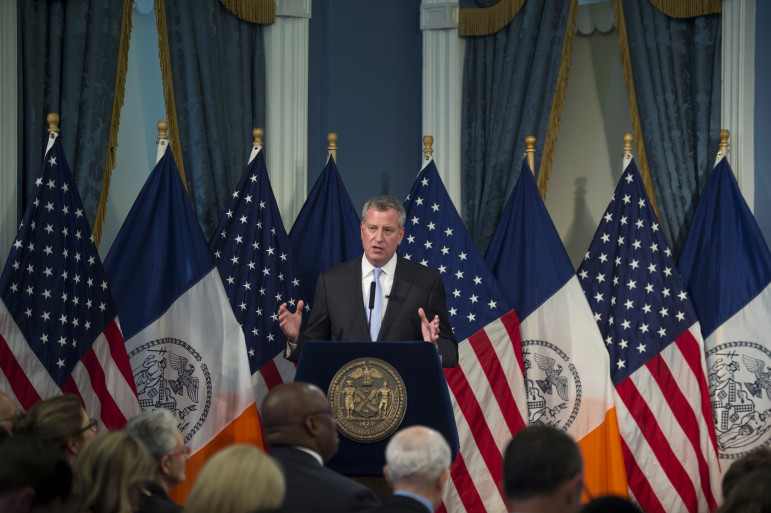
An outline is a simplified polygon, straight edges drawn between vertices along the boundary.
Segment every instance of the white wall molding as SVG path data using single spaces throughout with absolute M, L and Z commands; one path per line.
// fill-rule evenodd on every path
M 311 18 L 311 0 L 277 0 L 276 5 L 277 22 L 279 17 L 290 17 Z
M 721 73 L 722 89 L 721 112 L 721 127 L 730 130 L 729 149 L 728 157 L 744 197 L 752 211 L 754 211 L 755 183 L 754 144 L 755 48 L 755 0 L 724 0 L 722 8 L 722 68 Z M 717 148 L 713 148 L 711 154 L 717 154 Z
M 434 137 L 434 156 L 438 170 L 447 190 L 459 213 L 461 212 L 461 155 L 460 151 L 461 133 L 461 101 L 465 39 L 458 37 L 457 24 L 458 3 L 444 0 L 423 0 L 421 6 L 421 27 L 423 32 L 422 109 L 422 133 Z
M 266 97 L 265 157 L 273 190 L 285 227 L 289 231 L 307 196 L 308 140 L 308 88 L 310 0 L 280 0 L 277 4 L 277 18 L 274 24 L 266 26 L 265 31 L 267 88 Z
M 18 149 L 17 140 L 17 54 L 17 5 L 15 1 L 2 1 L 0 5 L 0 69 L 7 70 L 0 77 L 0 269 L 2 269 L 17 231 L 17 155 Z

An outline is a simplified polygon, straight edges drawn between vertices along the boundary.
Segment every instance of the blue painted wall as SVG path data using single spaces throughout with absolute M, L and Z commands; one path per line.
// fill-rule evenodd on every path
M 771 21 L 771 3 L 767 0 L 756 0 L 756 35 L 755 58 L 755 119 L 754 123 L 755 137 L 755 195 L 754 202 L 755 216 L 765 237 L 767 243 L 771 243 L 771 143 L 771 93 L 769 93 L 769 84 L 771 84 L 771 60 L 766 52 L 771 45 L 771 31 L 767 30 L 768 25 Z
M 378 194 L 390 194 L 403 199 L 407 195 L 421 164 L 422 148 L 421 119 L 422 37 L 419 25 L 420 0 L 380 1 L 342 0 L 313 0 L 309 36 L 309 157 L 308 188 L 312 187 L 324 165 L 327 153 L 327 132 L 337 132 L 338 138 L 337 164 L 346 187 L 358 212 L 369 197 Z

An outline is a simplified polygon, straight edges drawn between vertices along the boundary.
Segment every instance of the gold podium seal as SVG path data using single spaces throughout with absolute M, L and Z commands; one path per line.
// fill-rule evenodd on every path
M 337 421 L 338 430 L 346 437 L 357 442 L 372 443 L 385 439 L 399 427 L 405 415 L 407 401 L 406 388 L 401 377 L 394 367 L 381 359 L 366 357 L 353 360 L 341 367 L 331 380 L 328 393 L 328 399 Z

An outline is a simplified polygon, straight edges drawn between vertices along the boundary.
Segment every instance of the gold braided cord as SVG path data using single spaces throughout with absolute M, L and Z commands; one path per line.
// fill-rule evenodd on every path
M 568 81 L 572 60 L 572 52 L 576 29 L 576 22 L 578 6 L 578 0 L 570 0 L 568 16 L 559 72 L 547 131 L 537 183 L 542 198 L 544 202 L 550 178 L 563 107 L 567 91 Z
M 623 9 L 622 0 L 612 0 L 612 6 L 616 23 L 618 43 L 619 43 L 623 73 L 628 94 L 634 134 L 639 158 L 639 169 L 649 198 L 660 223 L 661 217 L 655 194 L 642 132 L 634 84 L 630 53 Z
M 526 0 L 501 0 L 495 4 L 489 7 L 481 8 L 471 8 L 459 9 L 458 32 L 459 36 L 479 36 L 493 34 L 497 32 L 508 25 L 523 6 Z
M 718 14 L 722 12 L 722 0 L 649 0 L 650 4 L 666 15 L 673 18 L 689 18 L 713 14 Z
M 106 205 L 108 197 L 112 172 L 115 166 L 116 160 L 117 140 L 121 111 L 124 101 L 130 37 L 132 29 L 133 0 L 124 0 L 122 14 L 115 87 L 108 145 L 99 203 L 92 231 L 93 239 L 97 249 L 100 243 L 106 212 Z
M 220 0 L 220 3 L 233 14 L 244 21 L 261 24 L 270 24 L 275 23 L 276 15 L 276 0 Z
M 158 32 L 159 54 L 162 76 L 166 114 L 166 118 L 169 128 L 169 136 L 173 154 L 185 189 L 188 190 L 183 164 L 180 139 L 175 104 L 171 68 L 171 62 L 165 10 L 165 0 L 154 0 L 156 19 L 156 23 Z

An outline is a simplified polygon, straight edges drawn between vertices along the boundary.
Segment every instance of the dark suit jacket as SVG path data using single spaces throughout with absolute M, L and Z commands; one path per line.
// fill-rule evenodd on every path
M 166 493 L 160 486 L 153 482 L 148 482 L 146 486 L 147 493 L 140 497 L 140 504 L 138 509 L 138 513 L 181 513 L 183 508 L 172 501 Z
M 429 513 L 424 505 L 412 498 L 398 495 L 392 495 L 385 504 L 368 512 L 369 513 Z
M 300 513 L 349 513 L 366 511 L 379 505 L 380 503 L 373 491 L 365 486 L 331 470 L 321 464 L 309 454 L 295 448 L 278 446 L 272 448 L 270 455 L 278 461 L 283 470 L 286 483 L 286 493 L 282 508 Z
M 441 275 L 432 269 L 398 255 L 393 284 L 377 341 L 419 341 L 423 339 L 418 308 L 423 307 L 429 322 L 435 315 L 439 315 L 440 327 L 438 349 L 444 367 L 456 367 L 458 360 L 458 344 L 451 330 L 446 304 L 446 295 Z M 312 310 L 305 330 L 298 339 L 297 346 L 287 359 L 297 362 L 305 340 L 341 341 L 370 341 L 370 336 L 362 291 L 361 256 L 323 271 L 318 280 Z

